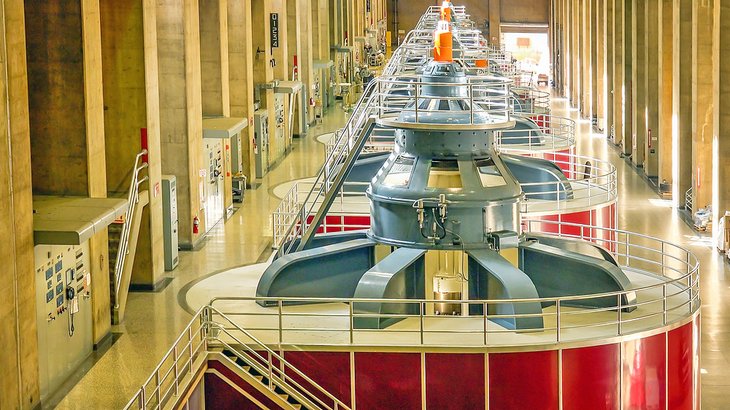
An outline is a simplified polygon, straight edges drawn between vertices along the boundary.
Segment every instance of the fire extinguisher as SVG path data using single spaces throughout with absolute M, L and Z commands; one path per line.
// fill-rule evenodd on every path
M 199 229 L 200 221 L 198 217 L 196 215 L 193 219 L 193 232 L 194 234 L 198 234 L 199 233 Z

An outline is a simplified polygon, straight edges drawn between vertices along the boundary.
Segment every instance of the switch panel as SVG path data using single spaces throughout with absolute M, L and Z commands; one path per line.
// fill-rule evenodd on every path
M 41 399 L 45 399 L 57 389 L 78 367 L 92 351 L 93 345 L 90 289 L 86 288 L 90 265 L 88 241 L 80 245 L 39 245 L 34 248 L 36 269 L 36 311 Z M 74 299 L 70 301 L 67 296 L 69 287 L 74 289 Z M 71 306 L 78 306 L 78 311 L 72 315 Z

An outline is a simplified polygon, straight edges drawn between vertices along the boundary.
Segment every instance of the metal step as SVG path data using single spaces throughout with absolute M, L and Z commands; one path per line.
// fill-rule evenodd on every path
M 301 409 L 305 408 L 297 399 L 289 394 L 278 384 L 274 384 L 273 387 L 269 385 L 270 381 L 268 377 L 260 372 L 253 366 L 247 363 L 241 356 L 246 356 L 244 355 L 239 355 L 228 349 L 223 349 L 222 353 L 237 365 L 242 370 L 250 375 L 261 384 L 259 388 L 268 390 L 270 392 L 277 395 L 280 399 L 289 404 L 295 409 Z M 257 364 L 266 366 L 262 362 Z M 257 360 L 252 358 L 251 360 Z

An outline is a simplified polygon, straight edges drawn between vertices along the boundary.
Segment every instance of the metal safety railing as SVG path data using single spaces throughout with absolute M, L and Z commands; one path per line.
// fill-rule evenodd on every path
M 527 119 L 531 121 L 533 127 L 528 129 L 516 127 L 512 129 L 494 130 L 494 139 L 498 150 L 507 153 L 522 153 L 527 154 L 541 152 L 559 152 L 573 149 L 576 145 L 575 126 L 575 121 L 569 118 L 540 113 L 526 112 L 514 113 L 514 117 Z
M 629 290 L 602 293 L 528 299 L 450 300 L 445 303 L 461 306 L 461 315 L 445 316 L 437 314 L 437 306 L 444 304 L 445 300 L 429 299 L 310 298 L 216 297 L 210 303 L 234 321 L 270 344 L 352 345 L 425 346 L 472 347 L 478 346 L 497 347 L 528 345 L 549 345 L 554 343 L 603 340 L 609 337 L 633 335 L 681 322 L 692 316 L 700 307 L 698 260 L 685 248 L 647 235 L 602 227 L 551 221 L 526 221 L 528 232 L 545 231 L 554 233 L 558 236 L 592 241 L 610 251 L 620 266 L 635 283 Z M 497 313 L 498 306 L 540 303 L 543 308 L 540 313 L 525 314 Z M 512 329 L 497 325 L 505 321 L 539 317 L 543 323 L 543 328 Z M 362 319 L 398 321 L 397 325 L 382 329 L 365 328 L 356 324 Z M 358 309 L 359 304 L 366 305 L 375 303 L 386 304 L 388 308 L 379 313 Z M 616 301 L 599 308 L 580 308 L 575 306 L 588 306 L 597 300 Z M 312 303 L 322 304 L 319 309 L 300 307 Z M 560 267 L 556 266 L 552 275 L 560 278 Z M 263 308 L 255 302 L 266 302 L 273 307 Z
M 140 172 L 148 167 L 148 163 L 141 160 L 149 152 L 145 148 L 136 155 L 132 175 L 128 197 L 128 206 L 124 216 L 124 220 L 118 246 L 117 258 L 114 267 L 114 307 L 118 309 L 120 301 L 119 295 L 126 258 L 129 253 L 129 238 L 132 228 L 133 218 L 139 199 L 139 188 L 141 184 L 148 180 L 149 176 L 140 177 Z
M 515 113 L 549 114 L 551 110 L 550 105 L 550 92 L 538 90 L 534 88 L 523 86 L 513 86 L 511 89 L 513 96 L 513 108 Z
M 378 96 L 377 90 L 377 81 L 373 81 L 366 87 L 345 127 L 336 133 L 334 147 L 327 156 L 324 163 L 316 177 L 313 186 L 318 189 L 311 191 L 299 202 L 300 206 L 297 214 L 287 214 L 286 219 L 279 221 L 288 227 L 281 237 L 289 242 L 288 246 L 282 247 L 283 242 L 274 242 L 282 254 L 286 254 L 292 251 L 294 243 L 291 239 L 308 235 L 307 230 L 309 221 L 321 214 L 320 207 L 325 206 L 332 191 L 337 191 L 348 171 L 347 163 L 352 164 L 358 155 L 367 135 L 373 124 L 371 116 L 377 109 L 375 102 Z
M 540 215 L 566 213 L 589 209 L 601 205 L 605 206 L 616 202 L 618 198 L 617 172 L 615 166 L 609 162 L 574 154 L 559 154 L 551 161 L 561 169 L 568 181 L 553 180 L 520 184 L 525 195 L 521 205 L 523 216 L 528 218 Z M 566 195 L 569 191 L 570 195 Z
M 496 146 L 499 151 L 507 153 L 518 153 L 528 155 L 539 153 L 570 151 L 574 149 L 576 143 L 575 132 L 575 122 L 569 118 L 555 116 L 548 114 L 525 112 L 512 113 L 512 117 L 528 119 L 534 123 L 534 128 L 529 129 L 521 128 L 498 130 L 493 131 Z M 395 130 L 391 128 L 375 128 L 368 138 L 363 149 L 363 153 L 374 152 L 388 152 L 393 151 L 395 143 Z M 334 150 L 335 138 L 330 138 L 324 142 L 327 155 Z
M 392 76 L 416 73 L 429 60 L 433 58 L 433 30 L 412 30 L 406 36 L 403 42 L 394 52 L 384 68 L 382 74 L 384 76 Z M 455 30 L 454 34 L 453 59 L 461 64 L 468 73 L 478 75 L 486 74 L 490 69 L 486 64 L 490 55 L 486 40 L 481 35 L 478 30 Z
M 556 215 L 582 211 L 615 203 L 618 198 L 617 172 L 615 166 L 609 162 L 570 153 L 547 154 L 553 163 L 560 168 L 567 180 L 553 180 L 520 184 L 526 193 L 521 205 L 522 217 L 526 219 L 547 215 Z M 344 182 L 325 218 L 317 228 L 317 233 L 346 231 L 369 228 L 369 223 L 349 223 L 350 216 L 369 216 L 369 200 L 365 194 L 365 188 L 370 184 L 365 182 Z M 289 221 L 295 218 L 301 207 L 300 201 L 310 192 L 321 189 L 314 180 L 296 181 L 282 198 L 279 205 L 272 214 L 273 243 L 278 246 L 291 239 L 288 228 Z M 532 155 L 530 150 L 515 150 L 511 152 Z
M 225 349 L 261 374 L 266 376 L 267 381 L 260 386 L 269 390 L 271 394 L 279 394 L 277 389 L 306 402 L 309 408 L 332 410 L 349 410 L 348 406 L 282 357 L 282 356 L 245 329 L 240 327 L 223 313 L 211 306 L 203 306 L 194 316 L 150 375 L 123 409 L 165 409 L 185 403 L 179 403 L 194 377 L 203 367 L 212 355 Z
M 471 19 L 469 14 L 467 14 L 465 6 L 451 6 L 451 12 L 453 19 L 451 23 L 453 28 L 472 29 L 475 27 L 475 23 Z M 430 6 L 416 24 L 416 29 L 435 29 L 441 17 L 441 6 Z
M 358 182 L 344 182 L 335 199 L 330 210 L 338 215 L 327 214 L 326 218 L 318 229 L 318 233 L 323 233 L 346 230 L 367 229 L 369 224 L 347 225 L 345 215 L 361 215 L 368 212 L 369 201 L 365 194 L 365 190 L 369 184 Z M 290 221 L 295 218 L 301 207 L 300 199 L 305 198 L 309 192 L 321 190 L 315 181 L 296 181 L 293 186 L 287 191 L 279 205 L 272 214 L 272 221 L 273 243 L 281 246 L 284 240 L 289 239 L 288 234 Z M 340 220 L 334 222 L 333 217 Z M 307 223 L 311 223 L 310 219 Z
M 422 77 L 413 75 L 405 75 L 396 77 L 381 77 L 377 79 L 376 106 L 379 123 L 398 128 L 423 122 L 432 127 L 440 126 L 459 127 L 469 126 L 482 127 L 493 125 L 508 125 L 510 121 L 511 105 L 510 80 L 488 76 L 469 76 L 464 83 L 445 83 L 426 81 Z M 455 110 L 441 105 L 445 102 L 452 102 L 460 106 L 461 110 Z M 462 121 L 457 123 L 452 118 L 456 115 L 463 115 Z

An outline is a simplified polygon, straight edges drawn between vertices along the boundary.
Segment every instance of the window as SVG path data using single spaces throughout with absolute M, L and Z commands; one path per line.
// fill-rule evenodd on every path
M 491 157 L 486 157 L 488 158 L 475 159 L 475 164 L 478 170 L 479 176 L 483 187 L 494 187 L 506 185 L 506 181 L 502 175 Z
M 457 160 L 453 159 L 433 159 L 431 165 L 428 182 L 428 188 L 446 189 L 453 188 L 462 188 L 463 186 Z
M 402 156 L 398 156 L 383 181 L 383 185 L 387 186 L 402 187 L 407 187 L 409 184 L 415 159 L 413 158 Z

